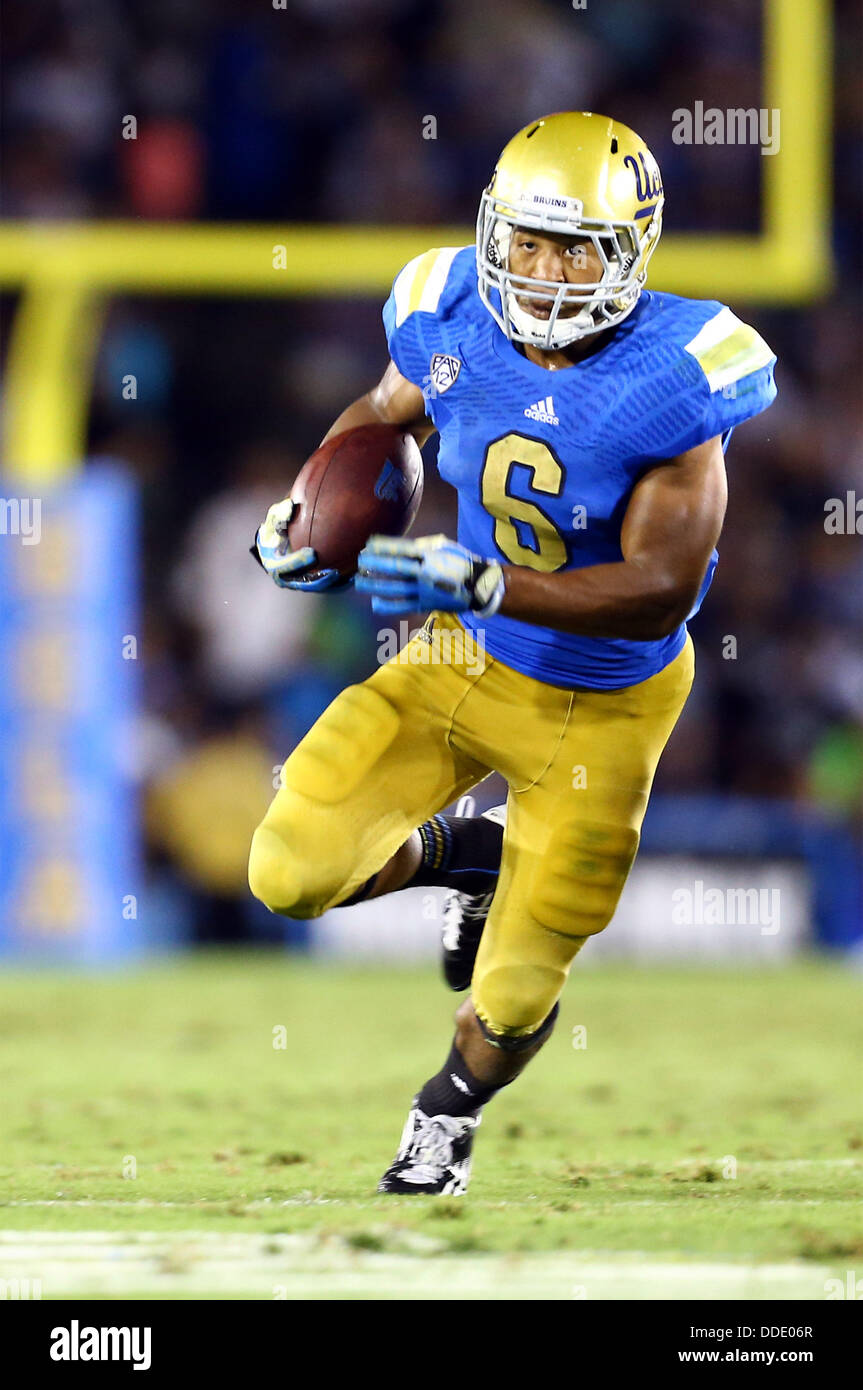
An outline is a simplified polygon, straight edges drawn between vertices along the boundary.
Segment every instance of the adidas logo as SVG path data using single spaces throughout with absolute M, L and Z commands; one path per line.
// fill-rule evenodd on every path
M 545 398 L 524 409 L 524 416 L 542 423 L 554 425 L 559 425 L 560 421 L 555 412 L 552 395 Z

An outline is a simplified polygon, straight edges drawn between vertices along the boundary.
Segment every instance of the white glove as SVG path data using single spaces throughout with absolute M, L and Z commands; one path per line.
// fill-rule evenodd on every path
M 313 547 L 304 547 L 292 552 L 288 547 L 288 527 L 297 505 L 288 497 L 270 506 L 265 520 L 258 529 L 251 552 L 279 587 L 317 592 L 346 584 L 336 569 L 315 570 L 309 575 L 301 572 L 314 566 L 317 557 Z

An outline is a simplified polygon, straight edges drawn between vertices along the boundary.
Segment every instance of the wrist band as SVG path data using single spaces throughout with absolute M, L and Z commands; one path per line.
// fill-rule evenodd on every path
M 492 561 L 486 564 L 474 585 L 474 595 L 481 605 L 474 610 L 481 617 L 490 617 L 499 610 L 505 593 L 505 581 L 503 569 L 498 563 Z

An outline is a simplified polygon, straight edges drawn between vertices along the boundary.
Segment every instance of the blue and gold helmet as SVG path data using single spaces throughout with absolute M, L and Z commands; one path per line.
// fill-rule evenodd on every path
M 664 200 L 659 168 L 644 140 L 626 126 L 606 116 L 587 112 L 561 112 L 538 119 L 517 133 L 502 151 L 490 182 L 482 196 L 477 224 L 478 282 L 481 299 L 508 338 L 549 351 L 621 322 L 634 308 L 646 278 L 647 264 L 660 238 Z M 513 275 L 509 269 L 510 240 L 515 227 L 591 240 L 604 269 L 600 280 L 592 284 L 565 284 Z M 517 300 L 526 295 L 535 300 L 551 302 L 549 318 L 532 315 Z

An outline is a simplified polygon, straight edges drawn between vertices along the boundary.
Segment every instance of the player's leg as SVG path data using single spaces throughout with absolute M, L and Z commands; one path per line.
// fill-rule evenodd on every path
M 380 668 L 366 683 L 348 688 L 332 703 L 284 764 L 281 786 L 253 839 L 248 876 L 253 893 L 275 912 L 309 919 L 367 890 L 395 855 L 390 887 L 401 886 L 414 870 L 399 860 L 416 826 L 486 775 L 489 770 L 469 754 L 451 747 L 449 737 L 453 716 L 475 677 L 458 666 L 409 660 L 410 652 Z
M 553 755 L 539 777 L 531 781 L 516 755 L 498 765 L 513 786 L 498 888 L 479 948 L 470 998 L 457 1013 L 457 1034 L 442 1070 L 419 1091 L 398 1157 L 382 1181 L 383 1191 L 463 1192 L 469 1175 L 471 1141 L 483 1105 L 519 1074 L 551 1034 L 560 995 L 572 962 L 586 940 L 609 923 L 632 864 L 656 765 L 688 694 L 692 677 L 691 645 L 678 659 L 652 679 L 622 692 L 580 692 L 573 698 Z M 560 692 L 546 696 L 551 708 Z
M 477 818 L 437 813 L 419 827 L 387 862 L 377 875 L 355 895 L 355 900 L 373 898 L 408 887 L 431 886 L 447 888 L 451 895 L 471 901 L 493 892 L 497 879 L 502 849 L 504 807 L 497 807 Z M 464 984 L 453 988 L 467 988 L 469 975 Z
M 620 691 L 577 692 L 558 751 L 539 781 L 511 793 L 500 881 L 500 908 L 493 907 L 478 953 L 472 985 L 473 1002 L 485 1035 L 499 1046 L 531 1036 L 543 1025 L 560 994 L 574 956 L 591 936 L 601 932 L 610 922 L 637 852 L 641 827 L 658 761 L 690 691 L 694 667 L 691 641 L 674 661 L 651 679 Z

